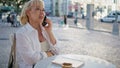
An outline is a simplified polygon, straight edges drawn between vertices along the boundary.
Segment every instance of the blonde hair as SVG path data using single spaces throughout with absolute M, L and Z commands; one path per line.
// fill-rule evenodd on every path
M 20 21 L 22 25 L 25 25 L 28 21 L 29 23 L 28 15 L 27 17 L 26 11 L 32 8 L 33 5 L 37 6 L 38 4 L 41 8 L 42 5 L 44 8 L 44 4 L 42 0 L 31 0 L 27 2 L 26 2 L 22 10 L 20 17 Z

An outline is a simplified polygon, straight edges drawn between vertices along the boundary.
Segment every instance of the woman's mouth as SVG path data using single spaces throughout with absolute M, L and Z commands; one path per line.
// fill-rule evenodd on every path
M 39 17 L 42 18 L 40 17 L 44 17 L 44 15 L 40 15 Z
M 39 15 L 39 19 L 44 19 L 44 16 L 41 15 L 40 17 Z

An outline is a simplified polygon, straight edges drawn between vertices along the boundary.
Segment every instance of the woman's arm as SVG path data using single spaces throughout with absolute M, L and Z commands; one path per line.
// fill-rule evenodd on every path
M 56 40 L 53 34 L 52 29 L 52 21 L 50 19 L 46 19 L 46 21 L 48 25 L 49 26 L 46 26 L 44 27 L 49 37 L 51 43 L 54 45 L 56 44 Z
M 46 40 L 47 39 L 50 45 L 50 49 L 51 53 L 55 55 L 59 54 L 59 51 L 58 42 L 55 37 L 52 31 L 52 21 L 51 20 L 47 18 L 46 21 L 48 24 L 48 25 L 44 27 L 46 31 L 45 32 L 46 37 L 47 36 Z M 46 33 L 47 31 L 47 35 Z
M 56 44 L 56 40 L 52 32 L 53 31 L 49 31 L 47 32 L 50 39 L 50 41 L 54 46 Z

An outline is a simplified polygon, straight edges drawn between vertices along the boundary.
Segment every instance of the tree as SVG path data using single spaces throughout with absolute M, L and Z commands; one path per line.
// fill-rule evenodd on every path
M 15 10 L 18 14 L 21 10 L 20 6 L 23 6 L 24 3 L 30 0 L 12 0 L 13 3 L 15 7 Z
M 14 10 L 18 13 L 21 11 L 20 5 L 21 7 L 26 1 L 30 1 L 28 0 L 0 0 L 0 4 L 1 2 L 3 6 L 11 6 L 15 8 Z

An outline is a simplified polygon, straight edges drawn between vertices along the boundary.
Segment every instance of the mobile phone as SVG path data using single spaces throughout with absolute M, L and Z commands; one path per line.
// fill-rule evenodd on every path
M 45 26 L 47 25 L 47 21 L 46 23 L 45 21 L 47 17 L 45 15 L 42 25 Z

